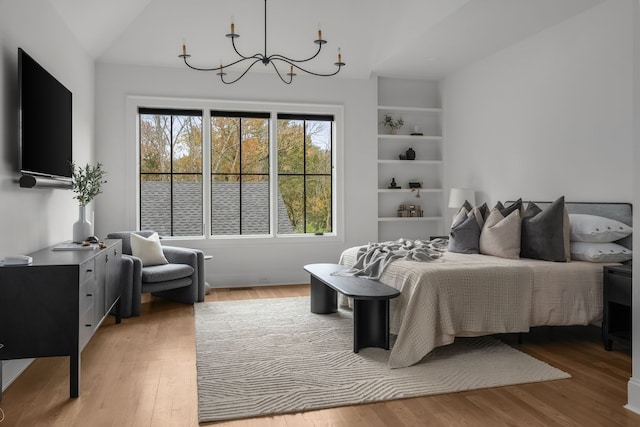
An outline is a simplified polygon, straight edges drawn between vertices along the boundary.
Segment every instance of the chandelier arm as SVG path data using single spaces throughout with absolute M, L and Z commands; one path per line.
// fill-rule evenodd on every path
M 222 65 L 218 67 L 206 68 L 197 67 L 189 64 L 186 57 L 182 56 L 185 63 L 188 67 L 194 70 L 201 71 L 221 71 L 228 67 L 244 62 L 244 61 L 253 59 L 257 62 L 258 61 L 262 61 L 262 58 L 255 55 L 251 57 L 244 57 L 238 60 L 225 65 Z M 252 64 L 250 67 L 254 66 Z
M 322 45 L 319 45 L 318 49 L 315 54 L 306 59 L 299 59 L 299 60 L 287 57 L 283 55 L 279 54 L 273 54 L 268 57 L 269 60 L 279 59 L 280 60 L 286 61 L 292 63 L 300 63 L 307 62 L 317 57 L 321 51 Z
M 249 71 L 256 63 L 261 62 L 261 59 L 257 58 L 259 59 L 255 59 L 253 63 L 247 67 L 247 68 L 240 76 L 235 79 L 231 81 L 225 81 L 223 76 L 227 73 L 219 73 L 221 81 L 226 84 L 232 84 L 240 80 L 243 76 L 249 72 Z M 240 61 L 236 61 L 236 63 L 238 62 Z M 249 59 L 251 58 L 246 58 Z
M 278 58 L 274 58 L 274 61 L 281 61 L 286 63 L 292 66 L 296 69 L 311 75 L 322 77 L 328 77 L 333 76 L 339 73 L 341 67 L 345 65 L 344 63 L 337 63 L 333 64 L 338 67 L 336 71 L 331 73 L 318 73 L 310 71 L 292 62 L 285 59 Z
M 202 68 L 194 66 L 188 63 L 186 55 L 180 55 L 183 59 L 186 66 L 194 70 L 201 71 L 220 71 L 220 67 L 212 68 Z
M 265 58 L 265 56 L 259 53 L 257 53 L 251 56 L 245 56 L 240 53 L 237 48 L 235 44 L 235 38 L 231 38 L 232 44 L 232 46 L 237 55 L 241 57 L 243 59 L 259 59 L 261 60 Z M 232 65 L 234 64 L 238 62 L 236 62 L 228 65 Z
M 272 60 L 270 63 L 273 67 L 281 81 L 286 84 L 288 85 L 292 83 L 293 79 L 293 75 L 290 74 L 289 77 L 289 81 L 285 80 L 275 64 L 274 60 L 273 62 Z

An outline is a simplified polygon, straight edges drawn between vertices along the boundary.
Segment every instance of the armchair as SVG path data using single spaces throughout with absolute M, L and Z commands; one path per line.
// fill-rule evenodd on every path
M 122 269 L 121 273 L 122 291 L 121 298 L 122 316 L 127 317 L 140 315 L 142 293 L 148 293 L 188 304 L 204 301 L 205 291 L 204 268 L 204 255 L 200 250 L 169 246 L 162 246 L 162 251 L 169 264 L 143 267 L 141 259 L 132 255 L 130 239 L 131 231 L 110 233 L 106 238 L 122 240 Z M 134 231 L 140 236 L 149 237 L 154 231 Z

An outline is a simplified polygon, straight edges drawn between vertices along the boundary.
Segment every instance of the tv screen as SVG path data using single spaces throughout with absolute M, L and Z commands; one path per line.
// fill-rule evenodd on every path
M 54 77 L 41 66 L 23 50 L 19 47 L 18 52 L 20 115 L 20 166 L 22 174 L 28 174 L 58 178 L 71 178 L 70 165 L 72 158 L 72 93 Z

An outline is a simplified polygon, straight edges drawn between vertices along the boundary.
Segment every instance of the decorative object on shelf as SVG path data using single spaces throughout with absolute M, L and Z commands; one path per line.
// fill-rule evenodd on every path
M 342 60 L 341 50 L 338 47 L 337 60 L 334 64 L 337 68 L 334 72 L 328 73 L 322 73 L 314 72 L 300 66 L 299 64 L 307 62 L 317 57 L 321 50 L 323 45 L 328 42 L 322 38 L 322 31 L 318 28 L 318 37 L 314 42 L 318 47 L 316 53 L 305 59 L 295 59 L 279 54 L 267 54 L 267 1 L 265 0 L 264 5 L 264 53 L 256 53 L 250 56 L 243 55 L 238 50 L 235 43 L 235 39 L 241 36 L 235 32 L 235 25 L 232 19 L 231 24 L 231 32 L 225 36 L 231 39 L 232 47 L 240 59 L 225 65 L 221 63 L 219 67 L 205 68 L 196 67 L 189 64 L 187 60 L 191 55 L 187 54 L 186 49 L 186 44 L 182 44 L 182 54 L 177 56 L 184 60 L 185 65 L 192 69 L 200 71 L 216 71 L 222 82 L 226 84 L 231 84 L 240 80 L 256 64 L 260 62 L 266 66 L 271 64 L 281 81 L 287 84 L 291 84 L 295 75 L 294 70 L 295 69 L 311 75 L 322 77 L 327 77 L 336 75 L 345 64 Z M 250 62 L 245 70 L 235 79 L 227 82 L 224 77 L 226 74 L 225 69 L 239 63 L 245 63 L 246 60 Z M 278 61 L 281 63 L 289 65 L 288 79 L 286 79 L 276 65 Z
M 401 204 L 398 209 L 397 214 L 398 217 L 423 217 L 423 212 L 420 205 L 407 205 Z
M 392 116 L 385 114 L 384 117 L 383 121 L 380 123 L 384 126 L 390 128 L 390 132 L 392 135 L 396 135 L 399 128 L 400 128 L 404 125 L 404 121 L 401 117 L 397 119 L 394 120 Z
M 406 154 L 400 154 L 399 157 L 400 160 L 407 160 L 407 158 Z
M 398 186 L 394 178 L 393 177 L 388 188 L 391 189 L 400 189 L 401 187 L 402 186 Z
M 409 189 L 410 187 L 412 192 L 416 192 L 416 198 L 420 198 L 420 190 L 422 187 L 422 182 L 409 182 Z
M 416 155 L 415 151 L 411 148 L 409 148 L 406 152 L 406 159 L 409 160 L 415 160 L 416 156 Z
M 92 201 L 96 196 L 102 192 L 102 184 L 107 182 L 103 177 L 107 174 L 102 168 L 101 163 L 97 163 L 95 167 L 88 164 L 83 168 L 77 166 L 72 162 L 70 166 L 72 175 L 72 191 L 77 194 L 73 198 L 78 200 L 79 204 L 79 220 L 73 224 L 73 242 L 81 242 L 87 239 L 92 234 L 91 229 L 91 224 L 86 217 L 86 205 Z
M 420 130 L 419 126 L 414 126 L 414 131 L 409 135 L 416 136 L 423 136 L 423 134 Z

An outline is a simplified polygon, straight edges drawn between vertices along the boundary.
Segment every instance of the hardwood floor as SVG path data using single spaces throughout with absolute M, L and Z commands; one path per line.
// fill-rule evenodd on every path
M 113 318 L 108 318 L 82 353 L 82 371 L 81 394 L 78 399 L 69 399 L 69 363 L 66 357 L 37 359 L 6 391 L 0 404 L 5 416 L 1 426 L 197 426 L 197 398 L 195 364 L 193 308 L 189 306 L 154 298 L 145 298 L 141 317 L 124 319 L 122 324 L 116 325 Z M 571 379 L 367 404 L 278 416 L 242 420 L 213 424 L 222 427 L 271 426 L 495 426 L 640 426 L 640 415 L 624 409 L 628 379 L 631 373 L 630 349 L 616 343 L 612 352 L 604 351 L 597 327 L 536 329 L 526 336 L 523 345 L 518 345 L 515 335 L 500 337 L 510 344 L 571 374 Z M 216 301 L 308 295 L 308 285 L 298 285 L 235 290 L 213 290 L 206 301 Z

